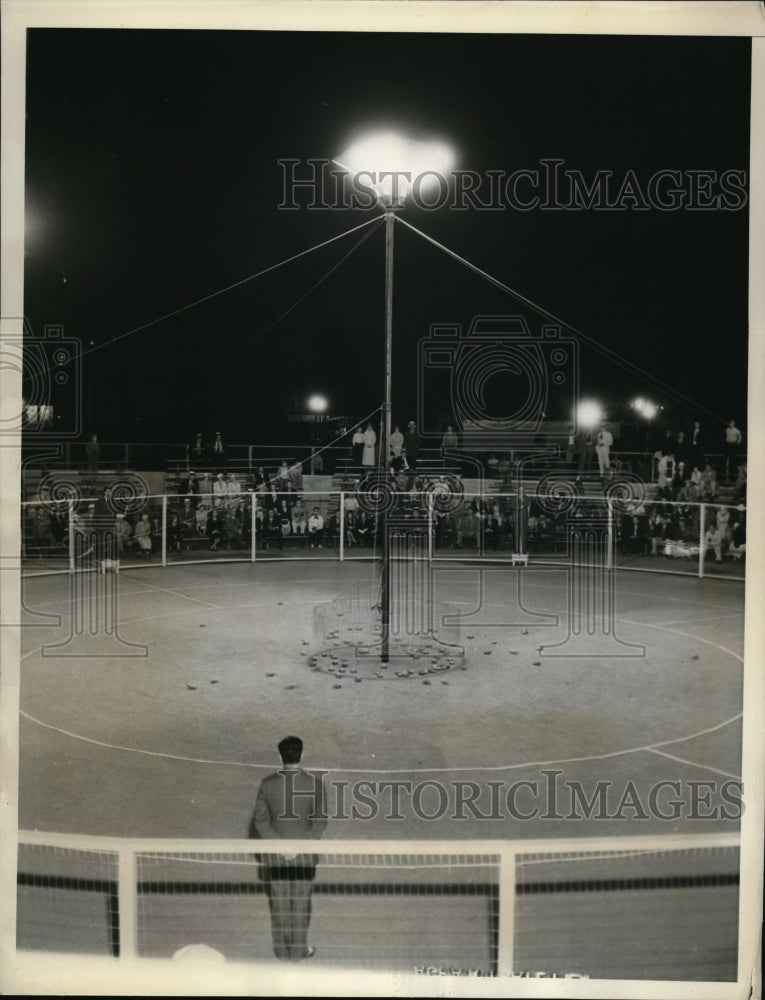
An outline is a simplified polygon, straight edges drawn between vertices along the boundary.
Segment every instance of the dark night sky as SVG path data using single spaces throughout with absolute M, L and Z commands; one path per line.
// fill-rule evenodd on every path
M 620 178 L 631 168 L 642 182 L 661 169 L 749 170 L 750 41 L 744 38 L 330 34 L 247 32 L 35 29 L 28 34 L 26 315 L 35 330 L 54 322 L 95 349 L 83 359 L 89 425 L 105 439 L 170 440 L 220 426 L 233 442 L 278 440 L 291 396 L 320 389 L 330 397 L 335 411 L 363 415 L 382 401 L 384 240 L 381 229 L 281 322 L 272 324 L 352 247 L 355 236 L 105 348 L 105 342 L 357 225 L 377 210 L 279 211 L 282 181 L 278 158 L 336 157 L 363 126 L 395 125 L 446 138 L 457 151 L 459 168 L 480 171 L 538 168 L 540 159 L 554 156 L 589 177 L 602 168 Z M 717 415 L 745 421 L 748 209 L 729 211 L 427 211 L 409 206 L 405 218 L 598 342 L 616 351 Z M 514 313 L 518 305 L 400 226 L 396 226 L 394 414 L 405 421 L 415 405 L 417 344 L 432 322 L 468 322 L 475 313 Z M 587 349 L 582 351 L 583 388 L 606 401 L 611 416 L 636 392 L 673 406 L 670 396 Z

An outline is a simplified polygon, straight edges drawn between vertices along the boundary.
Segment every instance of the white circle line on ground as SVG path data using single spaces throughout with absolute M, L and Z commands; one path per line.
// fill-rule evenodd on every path
M 742 712 L 737 715 L 704 730 L 679 738 L 606 753 L 554 760 L 532 761 L 504 765 L 482 766 L 466 766 L 447 768 L 401 768 L 389 769 L 363 768 L 322 768 L 314 766 L 312 770 L 330 774 L 450 774 L 457 773 L 496 772 L 546 766 L 603 760 L 636 753 L 654 751 L 658 748 L 712 733 L 742 718 Z M 138 748 L 116 745 L 83 736 L 45 722 L 20 709 L 19 713 L 28 721 L 59 734 L 106 749 L 139 754 L 159 758 L 196 764 L 273 770 L 273 763 L 267 765 L 254 763 L 186 757 Z M 709 769 L 703 763 L 694 766 Z

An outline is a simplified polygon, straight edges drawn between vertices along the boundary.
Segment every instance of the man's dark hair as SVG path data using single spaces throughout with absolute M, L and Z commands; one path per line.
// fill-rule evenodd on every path
M 287 736 L 278 743 L 278 750 L 284 764 L 296 764 L 300 762 L 303 749 L 303 743 L 301 739 L 295 736 Z

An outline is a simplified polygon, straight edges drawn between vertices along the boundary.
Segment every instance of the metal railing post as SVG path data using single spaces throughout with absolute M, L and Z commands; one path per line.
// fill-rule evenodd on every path
M 133 848 L 120 846 L 118 853 L 118 876 L 119 958 L 134 958 L 137 953 L 137 913 L 136 898 L 137 894 L 135 860 Z
M 344 540 L 345 532 L 344 528 L 345 512 L 344 491 L 340 491 L 339 523 L 339 560 L 344 562 Z
M 162 566 L 167 567 L 167 494 L 162 495 L 162 524 L 161 547 L 161 552 Z
M 68 536 L 69 558 L 69 572 L 73 574 L 75 570 L 74 535 L 74 526 L 73 522 L 74 508 L 74 500 L 68 499 Z
M 251 562 L 256 562 L 256 543 L 257 507 L 257 502 L 256 495 L 253 491 L 252 497 L 251 514 Z
M 515 895 L 516 871 L 516 854 L 513 847 L 504 847 L 500 855 L 500 865 L 498 895 L 497 946 L 497 976 L 502 977 L 512 975 L 514 970 Z

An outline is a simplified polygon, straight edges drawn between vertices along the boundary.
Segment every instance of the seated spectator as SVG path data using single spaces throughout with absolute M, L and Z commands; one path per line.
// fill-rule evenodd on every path
M 292 530 L 295 535 L 301 535 L 305 534 L 307 527 L 307 514 L 302 500 L 298 499 L 293 505 L 291 510 L 292 524 Z
M 308 521 L 308 526 L 309 544 L 312 549 L 316 544 L 318 548 L 322 548 L 322 544 L 324 524 L 324 520 L 321 515 L 318 507 L 314 507 L 311 515 Z
M 351 547 L 358 544 L 358 538 L 356 532 L 356 528 L 358 515 L 355 511 L 346 509 L 345 518 L 345 546 Z
M 195 471 L 189 471 L 188 476 L 181 481 L 180 490 L 180 494 L 191 497 L 194 501 L 194 507 L 198 502 L 198 498 L 201 492 L 201 488 L 199 480 Z
M 132 533 L 132 528 L 130 524 L 123 513 L 116 514 L 116 532 L 118 555 L 122 555 L 127 550 Z
M 707 461 L 702 472 L 699 495 L 702 501 L 706 501 L 713 500 L 717 495 L 718 490 L 716 472 L 709 462 Z
M 283 539 L 281 518 L 274 508 L 271 508 L 266 511 L 263 523 L 263 542 L 264 548 L 268 549 L 271 542 L 275 542 L 280 550 L 283 549 Z
M 716 563 L 722 563 L 722 534 L 718 524 L 713 524 L 707 529 L 704 540 L 705 556 L 708 549 L 712 548 L 714 552 Z
M 325 542 L 327 546 L 333 546 L 337 544 L 338 526 L 338 515 L 335 513 L 329 515 L 325 522 Z
M 177 513 L 172 513 L 167 530 L 167 548 L 180 552 L 185 535 L 185 527 Z
M 229 487 L 228 481 L 225 473 L 219 472 L 213 485 L 214 500 L 213 503 L 216 508 L 225 505 Z
M 725 546 L 730 539 L 730 512 L 727 507 L 720 506 L 717 511 L 715 519 L 718 527 L 721 533 L 721 540 Z
M 746 500 L 747 480 L 747 466 L 745 462 L 739 466 L 734 489 L 734 498 L 737 503 L 742 503 Z
M 362 511 L 359 516 L 356 526 L 356 534 L 359 546 L 366 547 L 372 544 L 372 524 L 371 520 L 366 513 Z
M 474 546 L 478 548 L 478 520 L 472 508 L 465 508 L 457 519 L 456 530 L 456 536 L 457 548 L 463 548 L 463 542 L 473 542 Z
M 746 533 L 745 510 L 742 504 L 737 509 L 736 517 L 732 530 L 732 536 L 729 548 L 729 553 L 735 560 L 739 560 L 745 556 L 746 552 Z
M 207 532 L 207 525 L 209 509 L 208 505 L 204 502 L 200 502 L 195 515 L 195 535 L 200 538 L 205 536 Z
M 257 470 L 255 476 L 255 485 L 257 490 L 261 492 L 270 489 L 270 478 L 264 467 L 260 466 Z

